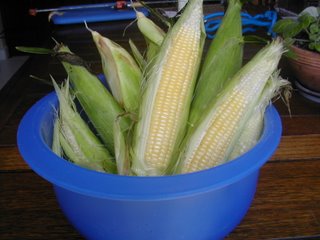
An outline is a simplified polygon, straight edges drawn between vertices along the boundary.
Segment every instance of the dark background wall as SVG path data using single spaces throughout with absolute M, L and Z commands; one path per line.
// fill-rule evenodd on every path
M 114 1 L 102 0 L 92 0 L 88 1 L 80 0 L 55 0 L 57 1 L 49 0 L 5 0 L 0 2 L 0 9 L 2 18 L 2 22 L 4 27 L 4 32 L 9 51 L 10 56 L 17 55 L 20 53 L 15 50 L 15 46 L 24 45 L 33 45 L 40 46 L 44 40 L 48 39 L 53 26 L 48 20 L 48 14 L 46 13 L 38 14 L 34 17 L 29 15 L 29 9 L 35 8 L 40 9 L 47 8 L 51 8 L 68 5 L 72 5 L 83 4 L 112 2 Z
M 35 17 L 29 15 L 28 11 L 32 8 L 36 8 L 41 9 L 46 8 L 50 8 L 68 5 L 99 3 L 115 2 L 111 0 L 58 0 L 55 1 L 51 0 L 4 0 L 0 2 L 0 10 L 4 27 L 4 32 L 7 44 L 9 49 L 9 53 L 11 56 L 20 54 L 14 49 L 15 46 L 22 45 L 35 45 L 40 46 L 50 33 L 52 29 L 53 25 L 47 21 L 48 14 L 39 14 Z M 278 0 L 278 5 L 297 12 L 307 5 L 310 4 L 317 4 L 320 0 Z M 267 1 L 257 0 L 256 4 L 262 4 Z

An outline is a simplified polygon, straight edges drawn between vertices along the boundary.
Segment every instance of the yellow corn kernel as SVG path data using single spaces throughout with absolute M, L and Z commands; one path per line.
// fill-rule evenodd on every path
M 139 175 L 162 175 L 166 170 L 176 147 L 186 126 L 188 114 L 198 68 L 201 57 L 202 39 L 202 1 L 192 1 L 187 12 L 188 16 L 182 16 L 169 34 L 162 46 L 161 52 L 156 61 L 155 66 L 151 71 L 147 84 L 140 113 L 140 117 L 135 135 L 133 163 L 133 171 Z
M 179 34 L 177 38 L 175 47 L 169 48 L 170 55 L 165 66 L 164 66 L 160 83 L 153 110 L 150 128 L 150 133 L 148 137 L 146 152 L 146 158 L 150 165 L 156 167 L 167 164 L 167 161 L 164 161 L 169 159 L 175 143 L 175 137 L 177 133 L 179 121 L 179 117 L 185 109 L 182 103 L 186 102 L 187 93 L 191 87 L 192 82 L 187 80 L 192 78 L 193 67 L 196 62 L 199 48 L 196 39 L 197 38 L 196 33 L 184 28 Z M 164 160 L 159 162 L 160 157 Z
M 222 158 L 224 158 L 226 150 L 230 144 L 232 139 L 228 136 L 232 136 L 236 133 L 237 125 L 242 117 L 242 113 L 248 103 L 243 93 L 238 93 L 234 92 L 232 96 L 223 104 L 218 109 L 215 121 L 211 125 L 208 129 L 207 132 L 201 141 L 199 146 L 192 154 L 186 164 L 184 168 L 184 172 L 192 172 L 201 170 L 205 169 L 209 166 L 215 166 L 220 164 Z
M 204 116 L 205 116 L 190 134 L 185 138 L 179 159 L 179 164 L 176 172 L 184 173 L 202 170 L 219 165 L 227 161 L 230 154 L 247 121 L 250 117 L 270 76 L 275 71 L 283 51 L 283 45 L 278 39 L 263 49 L 248 63 L 236 74 L 214 103 L 207 111 Z

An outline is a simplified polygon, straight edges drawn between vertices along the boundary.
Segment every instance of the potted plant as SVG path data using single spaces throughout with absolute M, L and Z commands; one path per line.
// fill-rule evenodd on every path
M 296 83 L 297 87 L 301 90 L 304 96 L 315 99 L 320 99 L 320 13 L 320 7 L 306 7 L 296 18 L 285 18 L 278 20 L 274 26 L 273 30 L 281 36 L 289 45 L 290 52 L 287 55 L 287 62 L 291 72 L 294 74 L 298 81 Z

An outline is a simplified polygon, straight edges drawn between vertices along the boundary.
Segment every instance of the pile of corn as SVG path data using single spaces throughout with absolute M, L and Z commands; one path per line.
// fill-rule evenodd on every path
M 203 2 L 199 0 L 190 0 L 176 23 L 165 32 L 141 13 L 137 11 L 137 24 L 146 41 L 146 54 L 142 55 L 134 43 L 130 40 L 132 55 L 113 41 L 90 29 L 93 40 L 100 54 L 104 74 L 108 82 L 110 92 L 105 88 L 99 79 L 84 67 L 62 58 L 62 63 L 68 74 L 68 79 L 60 86 L 54 83 L 60 105 L 54 127 L 54 136 L 52 148 L 56 154 L 84 167 L 105 172 L 124 175 L 150 176 L 185 173 L 211 168 L 233 159 L 247 151 L 255 145 L 259 139 L 263 128 L 264 113 L 272 98 L 279 95 L 284 86 L 288 86 L 288 82 L 280 78 L 276 67 L 284 50 L 281 40 L 274 40 L 257 53 L 248 64 L 242 65 L 243 39 L 240 13 L 242 7 L 239 0 L 231 0 L 221 25 L 205 56 L 202 56 L 205 37 L 203 22 Z M 67 46 L 59 45 L 56 51 L 68 56 L 73 54 Z M 91 126 L 80 116 L 79 111 L 85 111 Z M 79 110 L 75 101 L 82 105 Z

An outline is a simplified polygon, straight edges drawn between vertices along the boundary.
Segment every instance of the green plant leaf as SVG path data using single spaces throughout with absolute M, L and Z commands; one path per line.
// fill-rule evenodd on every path
M 285 49 L 286 50 L 284 54 L 287 57 L 292 59 L 296 59 L 297 57 L 295 53 L 295 52 L 292 51 L 291 45 L 295 42 L 294 39 L 290 38 L 286 38 L 288 39 L 284 39 L 284 43 Z
M 310 41 L 317 41 L 318 37 L 319 38 L 318 34 L 309 34 L 309 37 Z
M 320 43 L 313 42 L 308 45 L 308 46 L 310 50 L 314 50 L 315 51 L 320 52 Z
M 320 26 L 316 23 L 312 23 L 309 28 L 310 33 L 313 34 L 319 33 L 320 30 Z
M 293 59 L 297 59 L 297 56 L 295 52 L 293 52 L 290 48 L 288 51 L 284 53 L 284 57 L 285 56 L 288 58 Z
M 278 20 L 273 27 L 273 31 L 279 34 L 282 34 L 288 27 L 289 26 L 293 24 L 294 24 L 295 21 L 292 19 L 280 19 L 282 20 Z
M 30 78 L 37 80 L 42 83 L 46 84 L 47 85 L 53 86 L 52 82 L 50 80 L 38 77 L 34 75 L 29 75 Z
M 312 42 L 308 44 L 308 48 L 312 50 L 313 50 L 315 46 L 313 45 L 315 45 L 314 42 Z
M 320 53 L 320 43 L 315 43 L 315 46 L 314 47 L 316 51 Z
M 27 53 L 38 54 L 54 54 L 55 52 L 54 50 L 45 48 L 30 47 L 18 46 L 15 48 L 19 51 Z
M 309 27 L 309 25 L 313 23 L 314 22 L 316 22 L 316 18 L 306 13 L 307 14 L 304 14 L 298 17 L 298 20 L 301 26 L 301 28 L 305 29 Z
M 266 44 L 270 41 L 267 39 L 259 36 L 253 35 L 245 35 L 244 38 L 244 42 L 247 43 L 253 43 L 262 44 Z
M 285 38 L 290 38 L 295 36 L 303 30 L 303 26 L 296 21 L 292 19 L 281 19 L 283 20 L 279 20 L 275 25 L 274 24 L 273 31 L 281 35 Z

